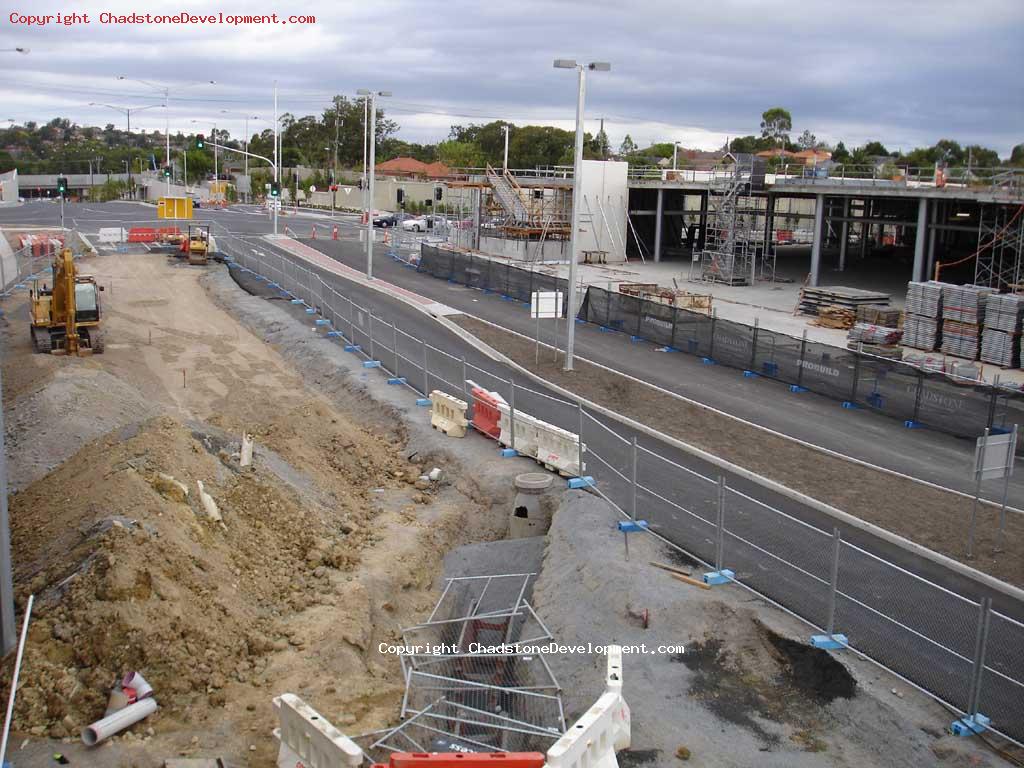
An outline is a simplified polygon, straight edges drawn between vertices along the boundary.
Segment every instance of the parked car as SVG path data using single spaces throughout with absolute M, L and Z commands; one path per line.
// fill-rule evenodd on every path
M 428 223 L 426 217 L 415 217 L 404 220 L 401 225 L 404 231 L 417 232 L 425 232 L 428 228 Z
M 398 223 L 398 218 L 396 214 L 390 213 L 379 213 L 373 217 L 373 226 L 384 228 L 395 227 Z

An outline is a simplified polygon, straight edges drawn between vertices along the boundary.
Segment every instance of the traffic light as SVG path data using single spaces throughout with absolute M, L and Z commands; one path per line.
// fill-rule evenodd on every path
M 205 145 L 205 138 L 203 134 L 198 134 L 196 137 L 196 149 L 203 149 Z
M 270 193 L 271 197 L 276 198 L 280 197 L 280 183 L 276 181 L 272 181 L 270 187 Z
M 357 185 L 358 189 L 362 190 L 364 185 L 363 184 L 363 180 L 361 179 L 359 179 L 357 183 Z
M 441 201 L 443 196 L 443 187 L 436 187 L 434 191 L 434 199 L 437 201 Z
M 170 178 L 172 174 L 170 166 L 165 166 L 163 169 L 163 176 L 167 178 Z
M 58 194 L 62 196 L 66 195 L 68 190 L 68 182 L 67 178 L 62 176 L 58 176 L 57 180 L 57 184 Z
M 400 188 L 396 190 L 396 197 L 398 205 L 404 208 L 404 190 Z

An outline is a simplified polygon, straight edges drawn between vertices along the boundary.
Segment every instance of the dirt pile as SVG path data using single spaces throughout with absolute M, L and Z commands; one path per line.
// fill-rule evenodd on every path
M 162 709 L 148 723 L 197 721 L 226 702 L 228 688 L 234 682 L 261 689 L 277 674 L 271 668 L 274 653 L 306 646 L 291 617 L 335 599 L 330 580 L 358 565 L 362 551 L 376 540 L 371 488 L 406 487 L 405 463 L 385 441 L 362 435 L 357 449 L 350 425 L 336 429 L 333 479 L 329 507 L 270 470 L 259 458 L 253 471 L 241 471 L 223 439 L 187 428 L 168 417 L 159 417 L 134 430 L 112 434 L 85 447 L 58 469 L 12 498 L 13 548 L 20 553 L 16 576 L 21 604 L 31 591 L 37 595 L 14 729 L 63 738 L 102 714 L 111 683 L 124 671 L 140 670 L 155 689 Z M 197 479 L 214 495 L 224 523 L 209 519 L 198 502 Z M 260 430 L 264 438 L 277 437 L 287 446 L 287 431 L 271 425 Z M 353 601 L 354 615 L 337 617 L 363 623 L 358 601 Z M 303 404 L 298 410 L 315 421 L 317 408 Z M 264 704 L 272 694 L 269 690 L 256 694 Z

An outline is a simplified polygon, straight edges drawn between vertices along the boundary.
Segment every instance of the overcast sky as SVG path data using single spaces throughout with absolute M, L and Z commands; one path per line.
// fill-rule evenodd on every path
M 761 111 L 776 104 L 792 110 L 795 135 L 807 127 L 820 139 L 854 146 L 876 138 L 893 150 L 931 144 L 943 137 L 990 146 L 1005 156 L 1024 136 L 1024 0 L 797 0 L 771 4 L 754 0 L 689 1 L 633 0 L 479 2 L 475 0 L 378 0 L 299 0 L 215 0 L 150 3 L 87 0 L 75 10 L 89 14 L 90 25 L 27 27 L 3 17 L 1 48 L 28 47 L 30 54 L 1 53 L 2 119 L 45 121 L 61 115 L 83 124 L 123 123 L 124 117 L 88 102 L 138 106 L 162 101 L 144 85 L 117 81 L 118 74 L 179 86 L 212 79 L 218 84 L 172 88 L 171 130 L 197 131 L 194 119 L 242 134 L 242 119 L 220 113 L 221 109 L 261 116 L 267 123 L 250 122 L 251 132 L 269 125 L 273 114 L 272 81 L 279 82 L 281 110 L 300 115 L 321 112 L 334 92 L 350 95 L 363 86 L 395 93 L 381 104 L 400 124 L 400 138 L 423 142 L 444 139 L 450 124 L 500 119 L 572 127 L 575 110 L 575 73 L 551 68 L 554 57 L 610 61 L 613 71 L 588 77 L 587 130 L 595 131 L 602 116 L 614 147 L 629 133 L 637 143 L 680 140 L 685 146 L 712 149 L 729 137 L 757 132 Z M 316 24 L 251 26 L 100 25 L 101 13 L 311 14 Z M 66 2 L 36 1 L 10 4 L 7 13 L 42 15 L 67 11 Z M 133 128 L 163 129 L 164 110 L 155 108 L 133 115 Z

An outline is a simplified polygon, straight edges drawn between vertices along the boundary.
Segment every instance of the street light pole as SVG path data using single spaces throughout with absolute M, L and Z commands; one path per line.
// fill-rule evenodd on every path
M 509 125 L 503 125 L 504 135 L 504 144 L 503 167 L 504 172 L 508 170 L 509 135 L 510 131 Z
M 131 127 L 130 118 L 132 111 L 141 111 L 153 108 L 163 108 L 165 105 L 156 104 L 139 107 L 124 107 L 102 103 L 90 102 L 88 106 L 100 106 L 112 109 L 126 115 L 127 120 L 128 144 L 128 182 L 129 198 L 134 198 L 134 191 L 132 183 L 131 166 L 132 151 L 131 150 Z
M 373 92 L 365 89 L 361 89 L 356 93 L 367 97 L 367 106 L 369 121 L 367 139 L 369 147 L 369 163 L 367 191 L 370 207 L 372 207 L 374 196 L 375 168 L 375 147 L 376 143 L 375 136 L 376 126 L 375 111 L 375 96 L 388 97 L 392 95 L 390 91 L 381 91 Z M 374 234 L 372 213 L 367 209 L 367 259 L 366 274 L 368 279 L 372 279 L 373 244 Z
M 578 73 L 578 90 L 574 160 L 574 178 L 571 220 L 571 243 L 567 298 L 567 338 L 564 371 L 573 371 L 573 360 L 575 329 L 576 299 L 576 274 L 580 253 L 579 227 L 582 196 L 583 126 L 585 104 L 586 70 L 610 71 L 610 64 L 603 62 L 592 62 L 585 65 L 577 64 L 575 60 L 557 59 L 554 63 L 554 68 L 569 69 L 576 69 Z
M 673 147 L 673 171 L 677 171 L 677 154 L 679 146 L 680 141 L 675 141 Z
M 279 172 L 278 131 L 278 107 L 277 82 L 274 80 L 274 164 L 273 179 L 275 183 L 279 181 Z M 273 234 L 278 235 L 278 206 L 280 202 L 280 197 L 272 199 Z

